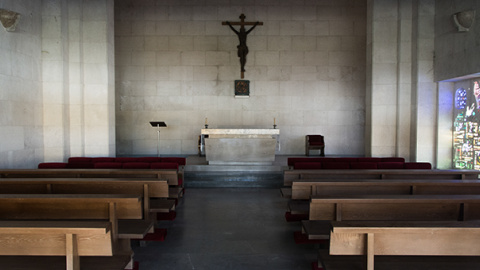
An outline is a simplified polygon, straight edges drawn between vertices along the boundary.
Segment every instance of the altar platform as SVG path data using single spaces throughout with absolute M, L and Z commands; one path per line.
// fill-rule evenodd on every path
M 250 187 L 273 188 L 279 188 L 283 186 L 283 170 L 288 168 L 287 163 L 288 156 L 276 155 L 274 162 L 270 165 L 209 165 L 204 156 L 193 155 L 187 157 L 187 162 L 184 170 L 185 174 L 185 188 L 204 188 L 227 187 Z

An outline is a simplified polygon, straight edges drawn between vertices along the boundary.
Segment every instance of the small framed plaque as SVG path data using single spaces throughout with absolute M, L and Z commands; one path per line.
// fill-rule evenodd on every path
M 235 97 L 249 97 L 249 81 L 247 80 L 235 80 Z

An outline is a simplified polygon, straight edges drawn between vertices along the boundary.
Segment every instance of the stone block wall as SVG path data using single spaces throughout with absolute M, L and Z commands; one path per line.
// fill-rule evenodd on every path
M 43 142 L 44 134 L 42 125 L 43 117 L 42 89 L 41 84 L 41 34 L 41 14 L 37 11 L 41 10 L 41 1 L 31 0 L 21 1 L 8 0 L 0 2 L 0 8 L 20 13 L 21 17 L 14 32 L 7 32 L 0 24 L 0 145 L 0 168 L 22 168 L 29 167 L 43 160 Z
M 364 155 L 365 87 L 366 1 L 297 1 L 293 0 L 243 1 L 237 4 L 230 1 L 139 1 L 119 0 L 115 2 L 116 125 L 117 155 L 156 154 L 157 131 L 149 126 L 149 121 L 165 121 L 169 127 L 161 130 L 160 154 L 197 154 L 198 136 L 208 117 L 209 128 L 235 127 L 272 128 L 275 117 L 281 136 L 281 154 L 303 154 L 305 134 L 321 134 L 325 136 L 327 155 Z M 244 99 L 234 98 L 234 81 L 240 79 L 240 64 L 237 55 L 238 37 L 222 21 L 238 21 L 241 13 L 246 14 L 246 21 L 262 21 L 264 25 L 258 26 L 248 35 L 247 42 L 249 49 L 246 65 L 245 79 L 250 81 L 250 98 Z

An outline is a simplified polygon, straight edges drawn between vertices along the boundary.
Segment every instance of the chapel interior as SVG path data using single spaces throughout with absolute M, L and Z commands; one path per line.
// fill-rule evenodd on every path
M 184 157 L 182 198 L 177 199 L 176 218 L 155 225 L 169 230 L 164 242 L 132 242 L 134 257 L 142 270 L 157 269 L 310 269 L 324 243 L 295 244 L 292 234 L 300 228 L 298 223 L 284 221 L 286 199 L 279 191 L 284 185 L 284 171 L 291 169 L 287 163 L 289 158 L 378 158 L 401 157 L 407 163 L 430 164 L 432 170 L 480 170 L 480 67 L 480 2 L 475 0 L 104 0 L 0 0 L 0 170 L 36 170 L 41 163 L 68 163 L 70 157 L 100 158 Z

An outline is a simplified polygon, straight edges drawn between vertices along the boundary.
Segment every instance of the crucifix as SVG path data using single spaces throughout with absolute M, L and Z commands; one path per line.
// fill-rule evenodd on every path
M 243 80 L 245 70 L 246 56 L 249 51 L 246 43 L 247 35 L 258 25 L 263 25 L 263 22 L 255 21 L 257 22 L 244 22 L 246 17 L 243 13 L 238 17 L 242 20 L 239 22 L 232 22 L 226 21 L 222 22 L 222 25 L 228 25 L 237 35 L 239 39 L 239 44 L 237 47 L 237 54 L 240 59 L 241 69 L 241 77 Z M 245 25 L 254 25 L 248 30 L 245 29 Z M 240 25 L 240 29 L 236 30 L 232 25 Z

